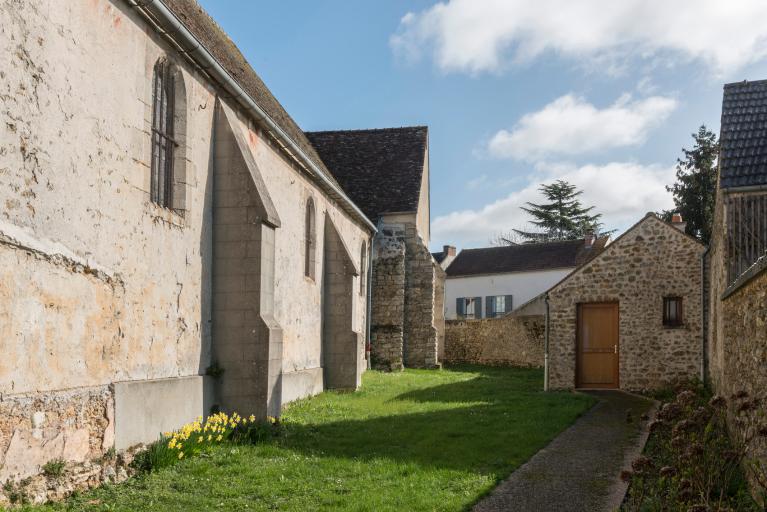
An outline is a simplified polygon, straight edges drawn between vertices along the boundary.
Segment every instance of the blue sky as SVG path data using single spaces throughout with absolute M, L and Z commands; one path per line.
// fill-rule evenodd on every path
M 538 201 L 537 185 L 563 177 L 584 189 L 583 199 L 603 213 L 606 227 L 624 229 L 648 211 L 671 207 L 671 198 L 662 188 L 673 181 L 673 166 L 701 122 L 718 132 L 722 86 L 726 82 L 767 78 L 767 2 L 744 0 L 721 2 L 717 0 L 627 0 L 612 5 L 597 1 L 540 0 L 533 3 L 522 0 L 379 1 L 303 1 L 199 0 L 229 34 L 284 107 L 305 130 L 369 128 L 426 124 L 430 130 L 432 249 L 451 243 L 461 248 L 485 246 L 496 233 L 527 225 L 528 218 L 518 208 L 526 201 Z

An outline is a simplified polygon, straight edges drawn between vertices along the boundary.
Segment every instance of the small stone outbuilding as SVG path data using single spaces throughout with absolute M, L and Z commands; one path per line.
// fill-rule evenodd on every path
M 593 388 L 617 388 L 629 390 L 657 389 L 681 380 L 701 377 L 703 356 L 702 327 L 702 256 L 706 248 L 693 238 L 684 233 L 681 219 L 674 225 L 664 222 L 651 212 L 619 237 L 598 256 L 577 268 L 548 291 L 549 309 L 548 387 L 552 389 Z

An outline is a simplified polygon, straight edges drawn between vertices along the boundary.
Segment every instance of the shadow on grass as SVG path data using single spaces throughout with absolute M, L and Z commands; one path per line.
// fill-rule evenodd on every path
M 505 476 L 545 445 L 572 422 L 593 403 L 593 398 L 567 393 L 544 393 L 538 390 L 541 372 L 485 368 L 458 368 L 479 374 L 471 379 L 405 392 L 387 402 L 414 402 L 414 407 L 427 410 L 306 425 L 287 422 L 285 437 L 277 441 L 281 447 L 318 456 L 370 460 L 383 458 L 403 463 L 414 463 L 424 467 L 440 468 Z

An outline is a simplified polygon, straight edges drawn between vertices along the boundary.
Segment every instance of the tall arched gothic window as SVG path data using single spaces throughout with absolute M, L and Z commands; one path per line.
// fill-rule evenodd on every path
M 360 264 L 360 284 L 359 291 L 360 295 L 364 296 L 366 291 L 367 277 L 366 260 L 367 262 L 367 247 L 365 242 L 363 241 L 361 245 Z
M 156 62 L 153 73 L 152 104 L 152 139 L 150 194 L 151 200 L 163 207 L 177 210 L 186 210 L 183 185 L 185 180 L 185 150 L 186 106 L 185 89 L 182 77 L 178 70 L 167 58 L 163 57 Z
M 311 197 L 307 200 L 305 216 L 305 276 L 315 280 L 316 254 L 316 218 L 315 207 L 313 199 Z

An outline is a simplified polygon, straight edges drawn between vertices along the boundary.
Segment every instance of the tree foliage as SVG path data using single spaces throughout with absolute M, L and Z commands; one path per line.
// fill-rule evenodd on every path
M 683 148 L 684 158 L 678 159 L 676 167 L 676 183 L 665 188 L 673 194 L 675 209 L 662 212 L 664 220 L 670 221 L 673 213 L 680 213 L 686 223 L 685 231 L 707 245 L 710 240 L 716 190 L 717 168 L 717 161 L 719 146 L 716 135 L 707 129 L 705 125 L 701 125 L 697 133 L 693 133 L 694 144 L 692 149 Z
M 531 215 L 533 219 L 530 223 L 536 228 L 532 230 L 514 230 L 524 241 L 531 242 L 559 240 L 571 240 L 581 238 L 589 231 L 599 232 L 602 225 L 600 221 L 601 215 L 591 213 L 595 206 L 584 207 L 578 198 L 583 193 L 576 186 L 562 180 L 558 180 L 550 184 L 542 184 L 539 189 L 548 202 L 540 204 L 528 202 L 521 209 Z

